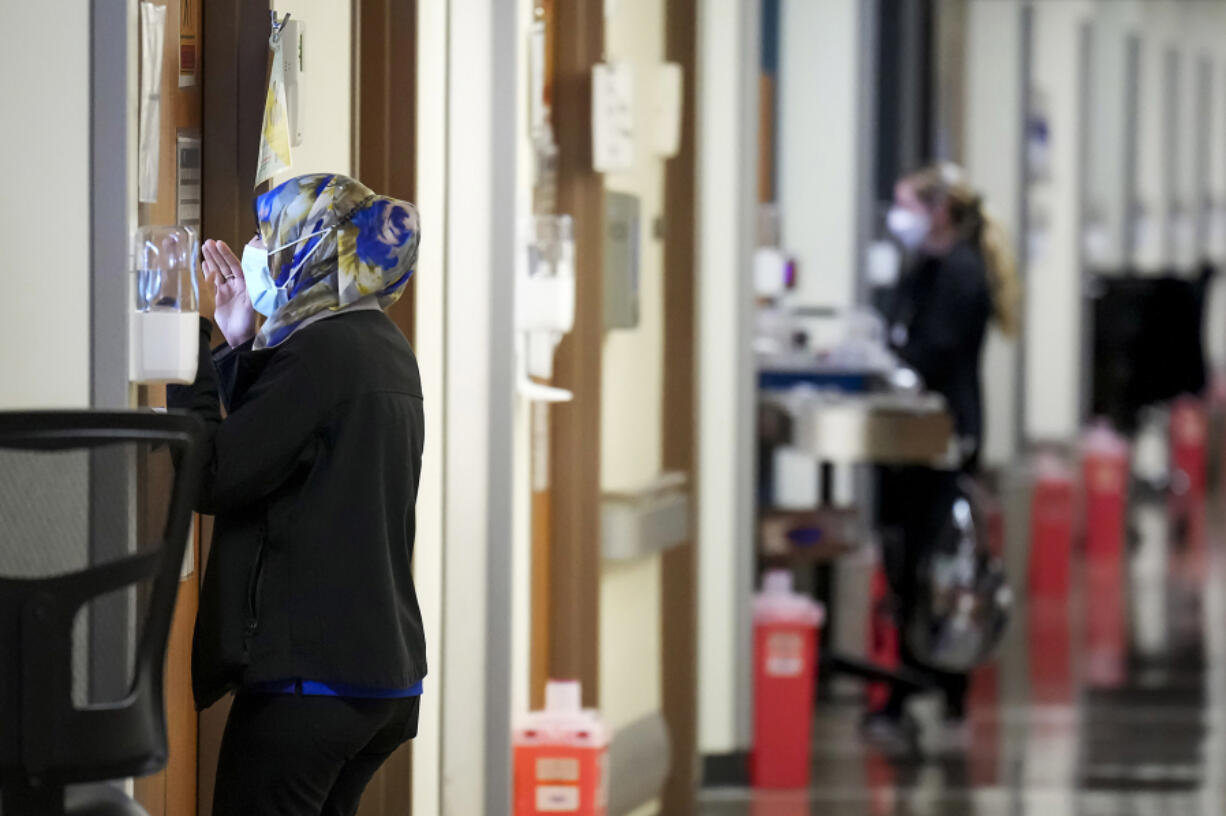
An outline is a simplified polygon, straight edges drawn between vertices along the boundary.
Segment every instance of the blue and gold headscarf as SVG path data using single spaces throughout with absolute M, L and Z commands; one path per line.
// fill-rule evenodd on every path
M 374 303 L 385 310 L 399 298 L 413 273 L 419 241 L 419 218 L 415 206 L 407 202 L 378 195 L 353 178 L 332 174 L 311 174 L 294 178 L 257 197 L 255 205 L 259 234 L 267 248 L 275 249 L 316 233 L 314 237 L 269 257 L 269 270 L 277 286 L 288 291 L 289 301 L 266 320 L 254 344 L 257 349 L 278 346 L 305 323 L 324 315 Z

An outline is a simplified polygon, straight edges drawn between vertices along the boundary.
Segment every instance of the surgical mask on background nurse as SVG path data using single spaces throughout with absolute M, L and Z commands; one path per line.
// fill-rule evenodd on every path
M 894 202 L 887 215 L 886 224 L 889 231 L 906 250 L 915 251 L 922 247 L 932 234 L 934 226 L 934 212 L 918 196 L 912 186 L 904 179 L 895 186 Z
M 931 228 L 931 218 L 924 212 L 919 212 L 895 204 L 890 210 L 887 216 L 887 227 L 892 235 L 908 250 L 913 251 L 919 248 L 927 238 Z

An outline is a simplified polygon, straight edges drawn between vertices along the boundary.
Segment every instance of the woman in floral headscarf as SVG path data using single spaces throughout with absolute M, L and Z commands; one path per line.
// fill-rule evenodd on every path
M 191 386 L 171 390 L 170 405 L 198 414 L 209 428 L 208 456 L 198 510 L 217 516 L 193 645 L 193 690 L 200 709 L 231 691 L 236 691 L 221 750 L 214 801 L 214 814 L 353 814 L 370 777 L 395 748 L 416 734 L 419 699 L 426 670 L 423 629 L 410 569 L 415 529 L 414 507 L 423 450 L 423 401 L 417 364 L 408 342 L 382 310 L 398 299 L 412 274 L 419 239 L 418 212 L 406 202 L 376 195 L 353 178 L 319 174 L 294 178 L 256 199 L 257 233 L 239 257 L 222 241 L 204 242 L 204 272 L 216 295 L 216 322 L 227 343 L 214 353 L 208 348 L 212 326 L 203 320 L 198 380 Z

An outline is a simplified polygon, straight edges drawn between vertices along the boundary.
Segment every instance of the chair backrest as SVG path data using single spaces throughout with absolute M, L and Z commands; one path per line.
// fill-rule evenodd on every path
M 164 766 L 167 753 L 163 691 L 164 660 L 198 480 L 200 422 L 189 416 L 148 412 L 0 412 L 0 783 L 5 787 L 57 788 L 66 784 L 145 775 Z

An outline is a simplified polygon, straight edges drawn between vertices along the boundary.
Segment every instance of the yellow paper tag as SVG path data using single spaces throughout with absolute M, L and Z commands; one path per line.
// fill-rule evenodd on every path
M 273 59 L 266 100 L 261 135 L 259 158 L 254 186 L 258 186 L 278 173 L 290 168 L 292 164 L 286 96 L 283 81 L 283 59 L 281 42 L 273 42 Z

